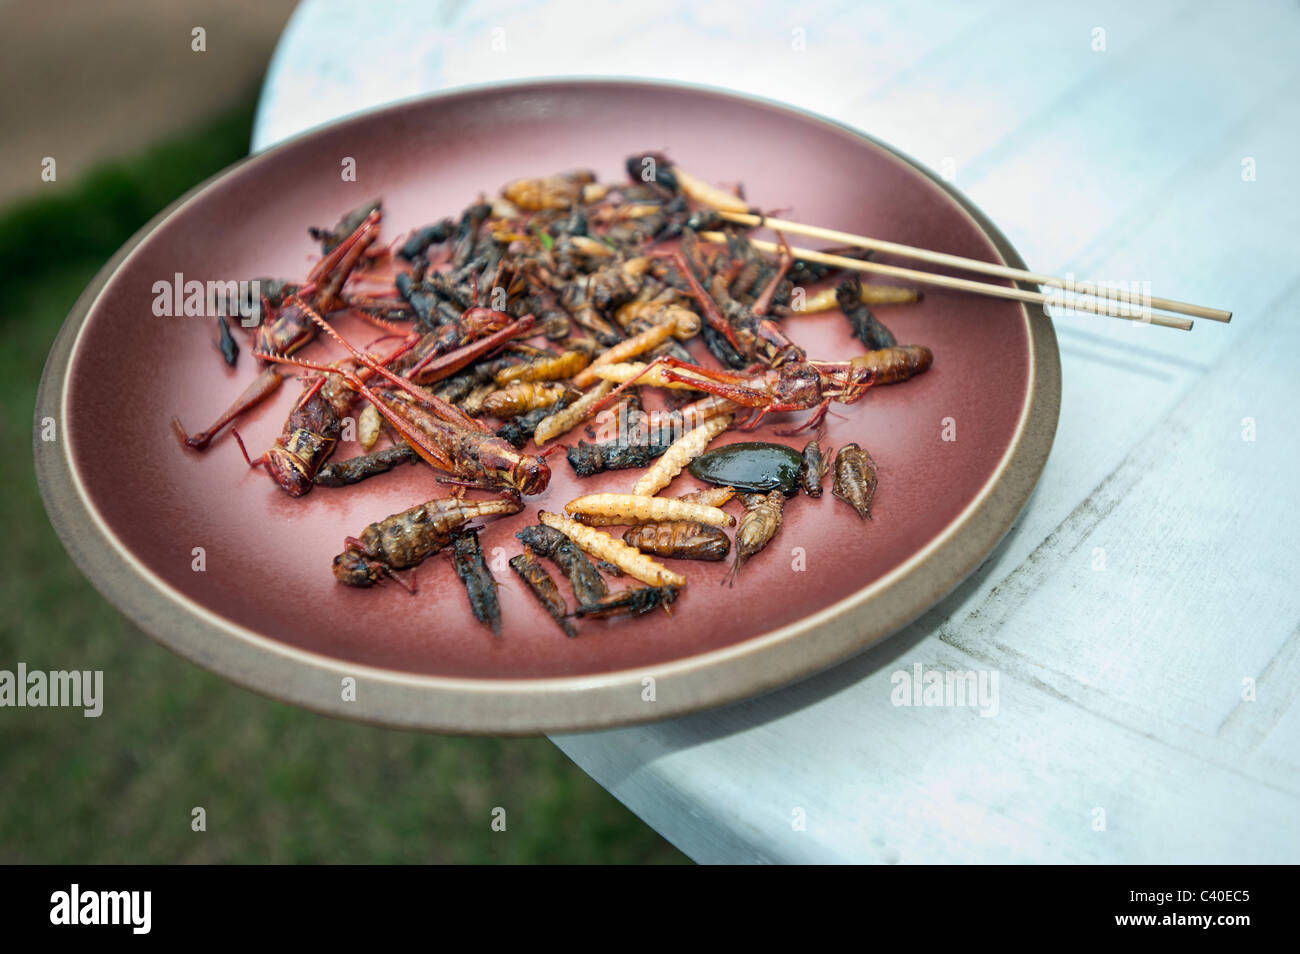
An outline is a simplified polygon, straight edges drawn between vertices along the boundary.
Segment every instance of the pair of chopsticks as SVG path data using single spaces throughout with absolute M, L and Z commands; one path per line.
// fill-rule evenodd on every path
M 1182 314 L 1226 323 L 1232 318 L 1229 311 L 1152 296 L 1139 296 L 1129 290 L 1086 284 L 1016 268 L 791 221 L 720 208 L 717 213 L 722 219 L 752 227 L 763 226 L 779 233 L 788 232 L 893 255 L 1051 288 L 1049 293 L 987 283 L 859 259 L 811 249 L 792 248 L 788 251 L 798 259 L 973 293 L 1154 324 L 1189 331 L 1194 324 Z M 750 244 L 763 251 L 782 253 L 783 247 L 777 243 L 753 239 Z M 702 232 L 701 239 L 724 244 L 726 236 L 718 232 Z

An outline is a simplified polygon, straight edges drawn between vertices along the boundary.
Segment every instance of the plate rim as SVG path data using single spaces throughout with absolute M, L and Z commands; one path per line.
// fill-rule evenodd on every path
M 929 610 L 962 583 L 992 552 L 1017 521 L 1038 482 L 1054 441 L 1061 400 L 1060 355 L 1052 322 L 1040 306 L 1018 303 L 1029 337 L 1029 385 L 1015 435 L 994 472 L 973 501 L 926 546 L 882 578 L 831 605 L 786 626 L 725 647 L 657 664 L 582 676 L 496 679 L 424 675 L 349 662 L 283 643 L 226 620 L 169 586 L 140 563 L 101 520 L 79 480 L 68 434 L 52 442 L 42 441 L 40 422 L 54 407 L 59 429 L 67 421 L 68 375 L 82 328 L 108 283 L 140 244 L 205 191 L 227 177 L 337 126 L 431 106 L 446 100 L 483 94 L 616 86 L 694 91 L 756 105 L 826 125 L 871 146 L 929 179 L 982 231 L 1008 266 L 1027 267 L 1006 236 L 954 185 L 892 146 L 848 124 L 790 104 L 703 84 L 625 78 L 584 77 L 495 82 L 438 91 L 355 113 L 312 128 L 243 159 L 200 182 L 147 222 L 107 261 L 73 305 L 46 359 L 34 409 L 33 451 L 38 484 L 49 519 L 73 561 L 99 592 L 151 637 L 184 658 L 249 690 L 323 714 L 376 725 L 463 734 L 520 735 L 591 730 L 658 721 L 756 696 L 821 672 L 883 641 Z M 643 679 L 654 677 L 654 701 L 643 700 Z M 354 699 L 345 701 L 341 679 L 355 679 Z

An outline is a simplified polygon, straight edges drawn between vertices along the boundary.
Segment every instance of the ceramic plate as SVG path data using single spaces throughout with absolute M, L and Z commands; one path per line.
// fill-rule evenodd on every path
M 759 693 L 828 667 L 888 636 L 944 597 L 989 554 L 1025 506 L 1050 450 L 1059 404 L 1059 356 L 1050 322 L 1040 310 L 1016 303 L 931 290 L 918 305 L 877 309 L 901 342 L 929 345 L 936 357 L 931 371 L 902 385 L 878 388 L 828 417 L 823 444 L 860 443 L 879 464 L 880 486 L 869 523 L 832 496 L 790 499 L 781 535 L 746 567 L 734 589 L 719 585 L 725 565 L 683 563 L 691 582 L 673 609 L 633 620 L 583 622 L 579 639 L 566 639 L 509 570 L 497 571 L 505 626 L 499 639 L 475 622 L 448 559 L 434 556 L 419 569 L 420 593 L 413 598 L 394 584 L 363 591 L 336 584 L 329 567 L 346 534 L 445 491 L 429 468 L 408 466 L 360 485 L 290 498 L 245 463 L 227 431 L 203 455 L 180 449 L 168 427 L 175 414 L 194 430 L 208 423 L 257 373 L 246 349 L 233 370 L 218 358 L 211 319 L 154 315 L 155 282 L 303 276 L 318 252 L 306 231 L 375 196 L 385 201 L 384 240 L 451 213 L 513 178 L 584 166 L 619 182 L 627 154 L 664 149 L 685 168 L 713 182 L 743 182 L 749 202 L 798 220 L 1021 267 L 1023 262 L 991 224 L 952 188 L 883 144 L 831 121 L 768 102 L 693 87 L 595 81 L 513 84 L 433 96 L 332 124 L 242 162 L 179 200 L 121 250 L 77 303 L 49 357 L 35 414 L 58 421 L 58 440 L 36 443 L 38 475 L 51 520 L 76 562 L 103 593 L 152 635 L 181 654 L 249 688 L 320 711 L 378 723 L 458 732 L 517 733 L 593 728 L 669 717 Z M 637 471 L 612 472 L 580 483 L 558 456 L 551 485 L 517 517 L 487 523 L 480 540 L 497 567 L 520 549 L 513 532 L 582 492 L 628 490 Z M 861 350 L 838 312 L 786 319 L 787 332 L 815 358 L 843 359 Z M 292 380 L 239 426 L 250 448 L 265 449 L 275 440 L 300 387 Z M 799 419 L 786 415 L 749 436 L 729 432 L 720 442 L 770 438 Z M 375 331 L 343 319 L 340 330 L 369 342 Z M 667 492 L 700 486 L 686 473 Z M 339 174 L 348 158 L 355 161 L 356 182 Z

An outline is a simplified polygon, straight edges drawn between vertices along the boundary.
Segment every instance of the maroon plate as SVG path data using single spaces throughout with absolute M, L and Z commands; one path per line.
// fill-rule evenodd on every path
M 635 620 L 581 623 L 579 639 L 566 639 L 503 562 L 520 549 L 513 532 L 583 492 L 629 490 L 639 471 L 614 472 L 579 483 L 562 457 L 553 457 L 553 482 L 520 516 L 490 522 L 480 537 L 500 583 L 505 632 L 497 639 L 475 621 L 447 558 L 435 556 L 419 569 L 418 597 L 391 584 L 364 591 L 336 584 L 329 567 L 346 534 L 445 491 L 428 467 L 406 467 L 355 487 L 290 498 L 246 465 L 227 431 L 203 454 L 181 450 L 168 428 L 173 414 L 195 429 L 208 423 L 256 374 L 246 350 L 233 371 L 219 359 L 211 319 L 154 315 L 155 282 L 304 276 L 317 251 L 306 231 L 375 196 L 384 200 L 383 240 L 450 213 L 515 177 L 585 166 L 617 182 L 627 154 L 659 148 L 708 181 L 744 183 L 749 202 L 798 220 L 1023 267 L 1005 240 L 961 195 L 886 147 L 829 121 L 774 104 L 696 88 L 622 82 L 544 82 L 438 95 L 333 124 L 244 161 L 185 197 L 143 230 L 104 270 L 72 312 L 48 360 L 36 414 L 60 420 L 60 441 L 36 444 L 38 472 L 50 517 L 70 552 L 97 586 L 151 634 L 188 657 L 251 688 L 321 711 L 370 721 L 462 732 L 528 732 L 595 727 L 660 718 L 751 695 L 822 669 L 883 638 L 933 605 L 981 561 L 1010 527 L 1032 490 L 1050 449 L 1059 403 L 1059 358 L 1050 322 L 1038 309 L 1004 301 L 930 290 L 921 304 L 877 310 L 903 343 L 928 344 L 936 356 L 928 374 L 832 410 L 823 444 L 857 442 L 872 451 L 881 473 L 873 520 L 865 523 L 832 494 L 791 499 L 781 535 L 744 569 L 735 588 L 720 587 L 725 565 L 674 563 L 691 581 L 670 616 L 660 612 Z M 845 358 L 860 351 L 839 312 L 786 320 L 788 332 L 816 358 Z M 254 453 L 271 446 L 300 387 L 293 380 L 239 426 Z M 768 438 L 799 419 L 784 415 L 751 435 L 727 434 L 721 442 Z M 343 319 L 339 329 L 364 343 L 375 331 Z M 686 473 L 666 493 L 681 493 L 699 485 Z M 355 160 L 355 183 L 339 174 L 347 158 Z M 341 686 L 345 676 L 358 680 L 354 701 Z M 194 570 L 197 547 L 203 548 L 205 570 Z

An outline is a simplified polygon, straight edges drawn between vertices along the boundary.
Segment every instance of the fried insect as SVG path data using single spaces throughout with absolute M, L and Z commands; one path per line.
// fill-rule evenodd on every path
M 672 190 L 683 194 L 703 205 L 716 209 L 744 213 L 750 211 L 747 203 L 735 195 L 710 184 L 675 165 L 664 155 L 659 153 L 645 153 L 631 156 L 625 161 L 630 176 L 636 178 L 651 175 L 651 180 Z
M 662 558 L 710 561 L 721 561 L 729 554 L 731 545 L 728 536 L 719 527 L 691 521 L 674 521 L 630 527 L 623 535 L 624 542 L 640 550 Z
M 401 464 L 419 461 L 419 456 L 411 446 L 404 443 L 399 445 L 368 454 L 341 461 L 324 464 L 316 474 L 315 480 L 316 486 L 331 487 L 340 487 L 358 483 L 370 477 L 387 472 Z
M 846 279 L 838 286 L 836 294 L 838 304 L 849 322 L 854 334 L 869 350 L 874 351 L 893 347 L 898 343 L 893 333 L 876 318 L 867 305 L 862 302 L 861 280 L 855 276 Z
M 731 569 L 723 581 L 733 587 L 735 579 L 742 566 L 753 556 L 766 547 L 779 531 L 783 521 L 784 494 L 778 489 L 766 495 L 754 494 L 741 495 L 746 508 L 736 532 L 736 557 Z
M 928 347 L 920 345 L 902 345 L 867 352 L 853 359 L 850 363 L 855 373 L 873 375 L 873 383 L 877 385 L 900 383 L 928 370 L 933 361 L 933 355 Z
M 860 302 L 865 305 L 882 305 L 914 303 L 922 300 L 923 294 L 918 290 L 894 286 L 860 283 Z M 805 315 L 819 313 L 840 307 L 837 288 L 827 288 L 806 297 L 798 307 L 790 306 L 782 306 L 774 309 L 778 314 L 793 315 Z
M 623 362 L 594 366 L 588 369 L 593 379 L 622 384 L 634 381 L 638 385 L 650 386 L 676 390 L 701 390 L 690 382 L 676 380 L 667 376 L 664 368 L 637 362 Z
M 439 222 L 422 227 L 414 231 L 400 247 L 397 254 L 408 261 L 413 261 L 424 253 L 431 245 L 445 242 L 452 233 L 456 224 L 449 218 L 445 218 Z
M 236 365 L 239 352 L 238 344 L 231 333 L 227 319 L 224 314 L 218 314 L 218 321 L 220 333 L 219 347 L 225 361 L 231 367 Z
M 697 428 L 708 421 L 739 410 L 740 406 L 722 397 L 710 395 L 682 407 L 672 410 L 658 410 L 638 415 L 637 432 L 647 439 L 661 441 L 666 440 L 670 443 L 687 430 Z
M 508 421 L 496 431 L 496 435 L 506 440 L 520 451 L 534 435 L 542 421 L 565 405 L 565 399 L 562 398 L 554 404 L 535 409 Z
M 575 638 L 578 634 L 568 619 L 568 607 L 554 580 L 537 559 L 531 549 L 525 547 L 524 552 L 513 557 L 509 561 L 510 568 L 528 585 L 537 600 L 562 629 L 568 637 Z
M 488 500 L 468 500 L 458 496 L 431 500 L 367 526 L 358 537 L 346 537 L 344 551 L 334 558 L 333 571 L 338 581 L 354 586 L 368 587 L 378 583 L 387 576 L 404 585 L 414 594 L 416 587 L 414 575 L 409 582 L 398 578 L 394 571 L 411 568 L 448 545 L 454 532 L 480 517 L 516 514 L 524 508 L 517 496 Z
M 495 377 L 497 385 L 503 387 L 518 382 L 544 382 L 575 378 L 574 383 L 574 387 L 585 387 L 585 384 L 580 384 L 575 377 L 592 361 L 590 351 L 584 348 L 569 350 L 557 356 L 542 357 L 506 368 L 497 373 Z
M 379 437 L 382 423 L 382 419 L 378 411 L 373 405 L 368 404 L 362 409 L 357 421 L 357 441 L 366 452 L 371 450 Z
M 701 321 L 698 315 L 688 308 L 670 301 L 656 300 L 630 302 L 620 307 L 614 316 L 622 328 L 634 330 L 643 323 L 653 326 L 668 325 L 671 329 L 670 334 L 681 342 L 695 337 L 700 333 Z M 666 289 L 666 293 L 676 296 L 680 294 L 672 289 Z
M 602 382 L 565 408 L 548 417 L 539 424 L 534 435 L 534 440 L 538 447 L 574 428 L 594 412 L 597 406 L 613 389 L 614 385 L 609 382 Z
M 596 382 L 600 377 L 597 372 L 599 368 L 621 364 L 659 345 L 667 339 L 678 334 L 679 328 L 684 331 L 692 327 L 697 333 L 700 326 L 698 316 L 685 308 L 676 308 L 662 324 L 655 325 L 611 347 L 596 357 L 589 366 L 574 378 L 573 384 L 577 387 L 586 387 Z
M 539 518 L 544 525 L 559 530 L 590 555 L 600 560 L 606 560 L 621 568 L 627 575 L 653 586 L 673 585 L 684 586 L 687 582 L 685 577 L 671 571 L 619 540 L 600 530 L 586 526 L 559 514 L 539 512 Z
M 805 446 L 802 453 L 799 475 L 799 486 L 808 497 L 820 498 L 825 477 L 830 468 L 831 460 L 828 452 L 824 454 L 818 440 L 811 440 Z
M 596 618 L 605 619 L 619 617 L 639 616 L 648 613 L 661 606 L 666 608 L 675 601 L 679 593 L 678 587 L 671 585 L 656 587 L 631 587 L 609 595 L 597 601 L 580 604 L 574 612 L 574 616 L 585 618 Z
M 834 469 L 833 494 L 853 506 L 861 519 L 871 518 L 870 508 L 878 483 L 876 465 L 870 454 L 854 442 L 841 447 L 835 458 Z
M 502 188 L 502 195 L 516 206 L 525 211 L 558 210 L 568 209 L 583 198 L 583 187 L 596 182 L 595 174 L 587 170 L 577 170 L 570 172 L 539 178 L 525 178 L 512 181 Z
M 670 442 L 626 442 L 617 439 L 593 443 L 580 440 L 579 445 L 568 447 L 567 458 L 577 477 L 588 477 L 596 473 L 611 470 L 647 467 L 668 449 Z
M 678 500 L 720 508 L 736 496 L 736 489 L 729 486 L 715 486 L 676 496 Z
M 551 473 L 544 459 L 522 454 L 465 412 L 393 373 L 371 357 L 357 350 L 334 331 L 325 326 L 331 335 L 346 347 L 367 370 L 378 374 L 399 390 L 371 389 L 356 375 L 330 367 L 278 356 L 274 360 L 324 372 L 342 379 L 349 389 L 357 391 L 375 406 L 400 437 L 413 447 L 429 465 L 450 475 L 445 480 L 463 485 L 530 495 L 544 492 Z M 295 488 L 287 482 L 287 476 L 277 475 L 279 484 L 292 494 Z M 313 477 L 324 458 L 314 457 Z
M 344 214 L 333 228 L 309 227 L 308 232 L 313 239 L 321 243 L 322 256 L 332 252 L 362 226 L 371 215 L 379 211 L 382 205 L 380 199 L 375 199 Z
M 654 499 L 671 499 L 685 503 L 715 508 L 720 508 L 736 495 L 736 489 L 729 487 L 712 487 L 669 498 L 650 498 Z M 624 517 L 577 513 L 572 516 L 578 522 L 591 527 L 613 526 L 625 526 Z
M 730 414 L 709 420 L 685 434 L 673 443 L 665 453 L 633 486 L 633 495 L 652 496 L 668 484 L 696 457 L 703 452 L 709 443 L 730 426 L 732 419 Z
M 623 337 L 619 330 L 604 317 L 593 300 L 590 291 L 590 281 L 583 281 L 579 279 L 564 285 L 559 297 L 559 304 L 577 324 L 591 333 L 601 344 L 610 345 L 617 343 Z
M 788 496 L 797 492 L 802 459 L 799 453 L 786 445 L 769 442 L 741 442 L 726 445 L 701 455 L 690 464 L 690 473 L 697 478 L 719 486 L 729 486 L 743 492 L 764 494 L 778 488 Z
M 320 469 L 338 444 L 342 428 L 342 420 L 352 405 L 353 397 L 342 369 L 323 368 L 324 376 L 307 385 L 286 420 L 282 433 L 271 448 L 258 458 L 251 458 L 238 431 L 233 431 L 236 442 L 250 467 L 263 466 L 276 484 L 291 496 L 298 497 L 309 492 Z
M 565 508 L 570 515 L 581 513 L 619 520 L 627 525 L 673 521 L 691 521 L 712 526 L 732 526 L 736 522 L 734 517 L 718 508 L 668 497 L 653 497 L 630 494 L 598 493 L 583 496 L 570 501 Z
M 598 560 L 594 564 L 600 572 L 611 577 L 620 578 L 625 575 L 622 569 L 604 560 Z
M 468 529 L 453 533 L 450 552 L 455 571 L 465 586 L 471 607 L 476 618 L 499 636 L 501 631 L 501 614 L 496 582 L 486 563 L 478 538 L 478 529 Z
M 867 352 L 846 362 L 835 362 L 808 360 L 785 363 L 779 367 L 747 372 L 731 372 L 688 364 L 672 358 L 661 357 L 647 366 L 647 374 L 661 368 L 665 379 L 684 382 L 753 411 L 752 417 L 742 427 L 751 431 L 769 413 L 812 409 L 814 413 L 798 430 L 814 428 L 823 420 L 832 402 L 847 404 L 861 400 L 873 385 L 898 383 L 927 370 L 934 359 L 931 351 L 924 346 L 908 345 Z
M 557 529 L 537 524 L 515 534 L 527 547 L 555 563 L 569 580 L 576 598 L 581 603 L 593 602 L 603 597 L 608 591 L 606 583 L 585 553 L 571 540 Z
M 254 336 L 254 353 L 263 356 L 270 354 L 285 356 L 298 351 L 315 338 L 320 325 L 312 307 L 326 313 L 345 305 L 340 293 L 362 256 L 379 235 L 380 210 L 370 213 L 351 235 L 314 265 L 304 286 L 278 281 L 267 281 L 259 312 L 274 309 L 265 315 Z M 266 399 L 277 390 L 282 382 L 282 372 L 271 364 L 258 375 L 212 425 L 197 434 L 188 434 L 178 418 L 172 417 L 172 429 L 183 446 L 200 451 L 206 449 L 217 434 L 238 417 Z
M 484 399 L 482 405 L 482 413 L 488 416 L 503 419 L 515 417 L 541 407 L 549 408 L 565 395 L 567 389 L 564 385 L 548 384 L 530 381 L 514 383 L 488 394 Z

